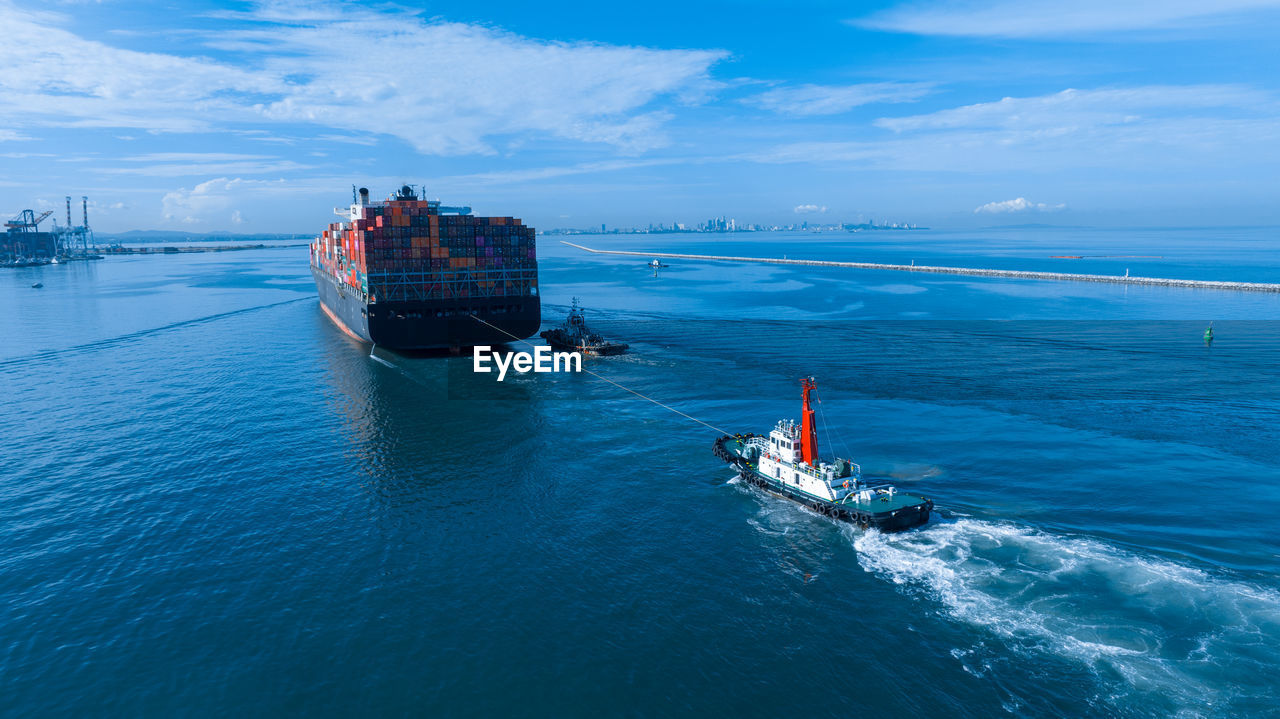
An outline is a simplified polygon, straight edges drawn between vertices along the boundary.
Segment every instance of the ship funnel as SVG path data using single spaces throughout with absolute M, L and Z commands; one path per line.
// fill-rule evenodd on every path
M 369 204 L 369 190 L 363 187 L 359 189 L 359 203 L 361 206 L 365 206 Z

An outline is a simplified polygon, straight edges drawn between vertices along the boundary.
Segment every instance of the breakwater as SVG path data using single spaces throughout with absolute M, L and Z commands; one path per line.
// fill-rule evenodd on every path
M 258 243 L 254 244 L 207 245 L 187 245 L 123 246 L 115 245 L 97 248 L 98 252 L 108 255 L 165 254 L 195 253 L 212 252 L 222 252 L 297 246 L 303 246 L 307 243 L 275 244 Z
M 776 258 L 746 257 L 595 249 L 562 240 L 563 244 L 592 253 L 658 258 L 687 259 L 711 261 L 743 262 L 898 271 L 922 273 L 1037 280 L 1089 282 L 1149 286 L 1160 286 L 1220 290 L 1280 293 L 1280 284 L 1207 280 L 1195 280 L 1118 275 L 1107 275 L 942 266 L 914 265 Z

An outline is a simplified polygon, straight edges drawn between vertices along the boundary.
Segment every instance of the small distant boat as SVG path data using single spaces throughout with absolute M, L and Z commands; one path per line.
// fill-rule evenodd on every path
M 34 288 L 38 289 L 44 287 L 43 283 L 39 282 L 36 282 L 31 285 L 32 288 Z
M 669 265 L 661 263 L 658 259 L 654 258 L 651 262 L 647 263 L 649 267 L 655 269 L 665 268 L 669 267 Z
M 579 300 L 575 297 L 568 317 L 561 327 L 541 332 L 540 336 L 556 351 L 576 351 L 586 354 L 602 356 L 622 354 L 630 347 L 627 343 L 606 341 L 599 334 L 592 331 L 587 327 L 582 309 L 579 305 Z

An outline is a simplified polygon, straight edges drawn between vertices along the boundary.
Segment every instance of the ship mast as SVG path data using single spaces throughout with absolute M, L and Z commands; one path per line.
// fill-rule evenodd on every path
M 803 394 L 802 425 L 801 447 L 802 455 L 802 461 L 807 463 L 811 466 L 816 466 L 818 460 L 817 441 L 814 412 L 810 405 L 810 391 L 816 388 L 813 377 L 801 378 Z

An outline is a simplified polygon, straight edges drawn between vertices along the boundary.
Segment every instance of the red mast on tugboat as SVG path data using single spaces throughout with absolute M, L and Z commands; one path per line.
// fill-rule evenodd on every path
M 811 466 L 816 466 L 818 457 L 817 440 L 814 412 L 810 405 L 810 392 L 817 387 L 812 376 L 801 379 L 803 394 L 801 449 L 801 460 Z

